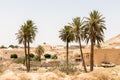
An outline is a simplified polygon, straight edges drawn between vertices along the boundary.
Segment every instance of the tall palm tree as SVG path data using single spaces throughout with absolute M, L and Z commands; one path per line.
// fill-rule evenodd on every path
M 24 25 L 22 25 L 19 31 L 17 32 L 19 33 L 16 33 L 19 44 L 22 44 L 23 42 L 25 54 L 25 64 L 28 72 L 28 70 L 27 57 L 27 43 L 26 45 L 27 39 L 27 27 L 25 23 Z
M 37 29 L 32 20 L 27 20 L 26 23 L 25 23 L 28 28 L 27 33 L 27 44 L 28 50 L 28 54 L 29 56 L 30 52 L 30 42 L 31 44 L 34 40 L 36 35 Z M 27 59 L 28 63 L 28 68 L 30 72 L 30 57 L 28 56 L 28 60 Z
M 68 61 L 69 63 L 68 59 L 68 55 L 69 51 L 68 52 L 69 44 L 70 42 L 74 40 L 74 35 L 72 29 L 72 27 L 70 26 L 64 26 L 64 28 L 59 31 L 60 33 L 59 39 L 60 37 L 62 41 L 63 40 L 65 43 L 66 41 L 66 56 L 67 70 L 67 75 L 68 73 Z
M 94 61 L 94 47 L 96 43 L 99 45 L 100 45 L 100 44 L 104 39 L 104 29 L 106 29 L 105 24 L 105 20 L 104 19 L 106 18 L 102 17 L 102 15 L 97 11 L 95 10 L 90 13 L 88 18 L 85 19 L 88 19 L 84 22 L 86 22 L 85 31 L 86 35 L 85 36 L 87 44 L 90 40 L 91 45 L 90 60 L 90 71 L 93 71 Z
M 85 72 L 87 72 L 87 71 L 84 58 L 82 50 L 82 44 L 81 43 L 83 30 L 84 23 L 83 19 L 79 18 L 81 17 L 77 17 L 72 20 L 73 21 L 72 24 L 71 23 L 74 33 L 75 39 L 78 43 L 79 41 L 79 46 L 82 59 Z
M 43 54 L 45 50 L 44 49 L 41 45 L 38 45 L 35 50 L 35 53 L 37 53 L 41 60 L 41 55 Z
M 30 59 L 28 55 L 29 55 L 30 51 L 30 43 L 32 43 L 35 38 L 35 37 L 37 30 L 36 25 L 35 27 L 32 21 L 32 20 L 28 20 L 25 24 L 24 22 L 24 26 L 23 24 L 17 34 L 17 38 L 19 43 L 22 43 L 23 41 L 25 53 L 25 61 L 27 69 L 27 72 L 31 71 L 30 70 Z

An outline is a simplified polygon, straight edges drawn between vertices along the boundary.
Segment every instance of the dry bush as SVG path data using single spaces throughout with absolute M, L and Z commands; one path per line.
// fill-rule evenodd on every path
M 73 75 L 78 69 L 73 65 L 75 64 L 70 64 L 69 62 L 68 69 L 67 71 L 67 64 L 64 62 L 60 64 L 57 68 L 59 70 L 63 72 L 67 73 L 68 70 L 68 73 Z

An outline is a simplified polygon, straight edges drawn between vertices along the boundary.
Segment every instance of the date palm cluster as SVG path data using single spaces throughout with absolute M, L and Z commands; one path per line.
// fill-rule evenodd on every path
M 106 18 L 102 17 L 102 16 L 98 11 L 94 10 L 91 13 L 90 11 L 89 17 L 85 17 L 83 18 L 77 17 L 72 19 L 72 23 L 68 23 L 70 24 L 63 26 L 65 27 L 58 32 L 60 32 L 60 36 L 59 36 L 61 39 L 62 40 L 65 42 L 66 42 L 66 58 L 67 68 L 68 66 L 68 51 L 69 43 L 73 41 L 75 41 L 79 43 L 79 46 L 82 60 L 85 72 L 87 72 L 86 66 L 85 63 L 84 56 L 82 50 L 82 41 L 85 41 L 88 45 L 89 41 L 91 45 L 90 52 L 91 50 L 90 55 L 90 71 L 93 71 L 94 61 L 94 47 L 96 44 L 100 46 L 100 44 L 104 39 L 104 29 L 106 29 L 105 25 L 105 21 L 104 19 Z

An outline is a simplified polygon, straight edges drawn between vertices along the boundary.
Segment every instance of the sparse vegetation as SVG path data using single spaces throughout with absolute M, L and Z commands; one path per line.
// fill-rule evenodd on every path
M 54 56 L 53 54 L 51 58 L 53 59 L 57 59 L 58 57 L 56 54 Z
M 44 57 L 47 59 L 50 59 L 51 58 L 51 54 L 46 53 L 45 55 L 44 53 Z
M 13 44 L 9 45 L 9 48 L 18 48 L 20 46 L 16 45 L 11 45 Z
M 10 58 L 14 58 L 14 59 L 18 58 L 18 55 L 16 54 L 12 54 L 11 53 Z
M 16 59 L 15 62 L 16 63 L 20 64 L 24 64 L 25 62 L 25 57 L 20 57 Z
M 34 54 L 30 53 L 29 56 L 30 58 L 34 58 Z
M 64 72 L 68 74 L 73 74 L 79 69 L 75 67 L 74 64 L 70 64 L 70 62 L 68 66 L 69 66 L 67 70 L 67 66 L 65 62 L 64 62 L 62 63 L 58 66 L 58 70 L 61 70 L 59 71 Z
M 41 56 L 44 52 L 45 51 L 43 47 L 40 45 L 39 45 L 35 48 L 35 52 L 41 59 Z
M 2 46 L 1 44 L 0 49 L 6 49 L 7 47 L 6 48 L 3 44 Z
M 41 61 L 41 58 L 39 56 L 35 56 L 34 60 L 37 61 Z

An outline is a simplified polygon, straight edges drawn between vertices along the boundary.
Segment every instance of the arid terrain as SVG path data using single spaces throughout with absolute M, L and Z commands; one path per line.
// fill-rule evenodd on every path
M 75 72 L 72 74 L 67 75 L 63 72 L 62 72 L 57 69 L 52 70 L 44 68 L 45 67 L 40 67 L 36 70 L 31 70 L 28 74 L 25 70 L 24 72 L 24 68 L 23 64 L 17 64 L 15 63 L 11 60 L 7 60 L 3 61 L 0 61 L 0 80 L 120 80 L 120 66 L 118 66 L 111 68 L 95 67 L 95 70 L 93 72 L 89 72 L 85 73 L 84 72 L 79 70 Z
M 34 61 L 32 62 L 31 60 L 31 68 L 30 72 L 27 72 L 26 69 L 25 65 L 19 62 L 16 62 L 16 59 L 11 59 L 10 56 L 11 54 L 15 53 L 19 56 L 17 57 L 24 57 L 24 49 L 1 49 L 0 52 L 0 57 L 6 58 L 4 59 L 6 60 L 1 60 L 0 63 L 0 80 L 120 80 L 120 66 L 116 56 L 119 56 L 119 50 L 114 48 L 113 49 L 114 41 L 119 38 L 119 35 L 107 41 L 105 45 L 106 47 L 105 49 L 101 49 L 97 50 L 96 48 L 95 52 L 95 56 L 97 56 L 95 59 L 95 61 L 96 63 L 106 59 L 106 60 L 113 61 L 119 64 L 114 67 L 108 67 L 106 68 L 99 66 L 94 67 L 94 71 L 90 72 L 89 70 L 89 66 L 87 66 L 87 68 L 88 72 L 86 73 L 84 72 L 83 67 L 81 63 L 81 62 L 74 63 L 74 65 L 71 65 L 73 64 L 72 61 L 73 61 L 80 55 L 79 53 L 79 49 L 71 48 L 70 47 L 69 54 L 69 59 L 71 63 L 69 67 L 70 67 L 69 71 L 70 71 L 68 76 L 65 72 L 65 68 L 63 63 L 62 65 L 64 66 L 52 66 L 57 63 L 50 63 L 50 64 L 43 62 L 45 61 L 39 62 Z M 66 60 L 66 52 L 63 46 L 54 47 L 54 48 L 49 45 L 44 45 L 45 50 L 46 49 L 44 54 L 47 53 L 53 54 L 57 54 L 58 58 L 57 61 L 61 62 L 60 63 Z M 89 54 L 90 49 L 86 49 L 82 51 L 85 53 L 84 56 L 86 56 L 86 60 L 88 57 L 88 59 L 90 58 L 86 55 L 86 53 Z M 34 52 L 34 48 L 32 48 L 30 52 L 36 55 Z M 116 59 L 115 61 L 112 57 L 115 57 Z M 119 43 L 117 40 L 116 43 Z M 108 47 L 111 46 L 112 46 L 112 48 Z M 106 55 L 103 54 L 105 53 Z M 43 59 L 43 54 L 42 57 Z M 52 60 L 55 61 L 57 60 Z M 44 66 L 39 66 L 42 65 Z M 47 67 L 45 66 L 48 65 Z M 110 44 L 112 45 L 109 45 Z

